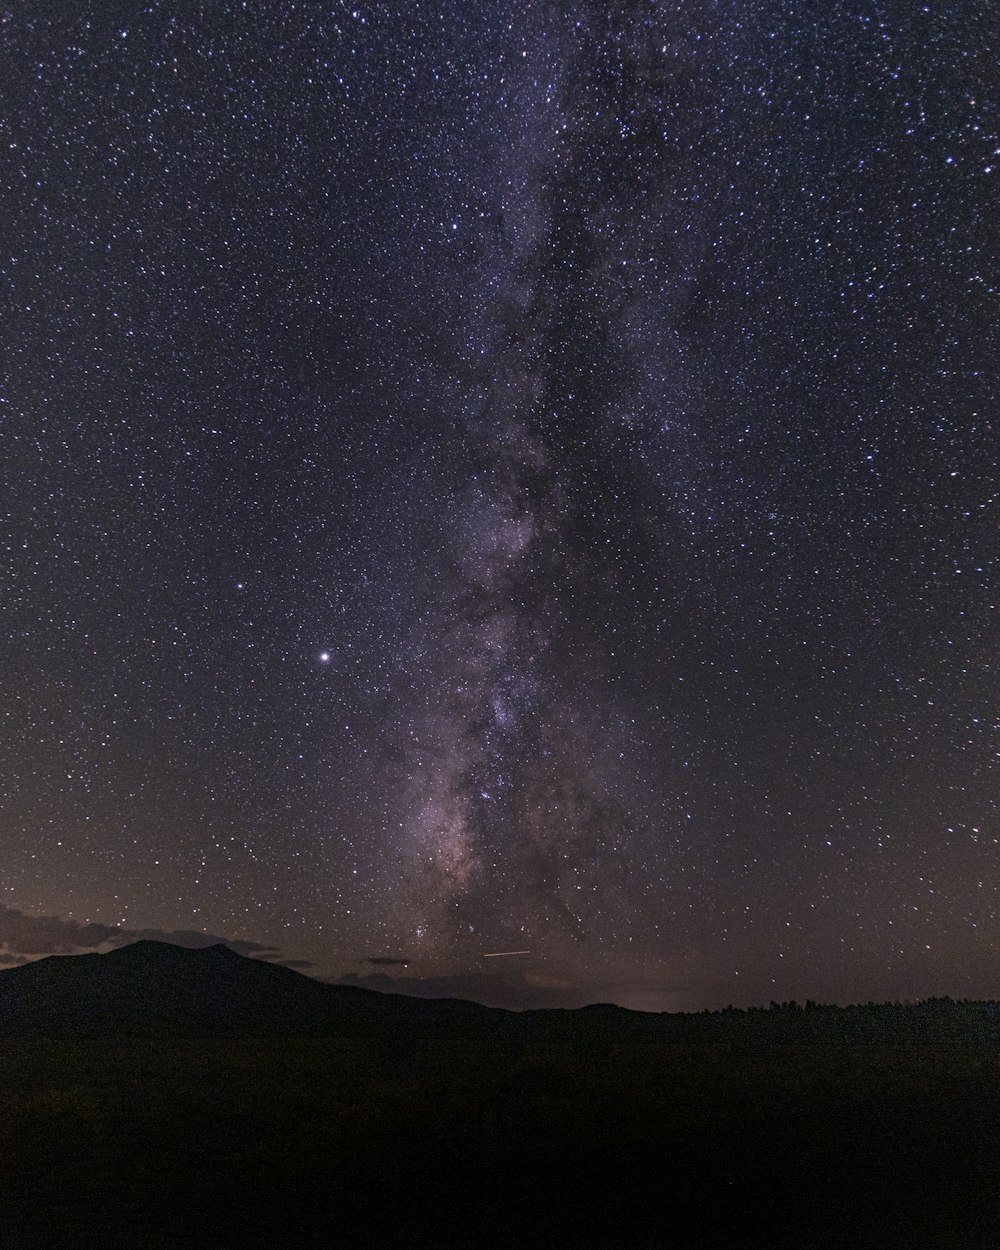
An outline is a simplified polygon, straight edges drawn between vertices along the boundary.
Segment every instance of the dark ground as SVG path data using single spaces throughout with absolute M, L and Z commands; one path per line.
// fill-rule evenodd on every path
M 217 1041 L 6 1041 L 0 1043 L 0 1245 L 6 1250 L 117 1246 L 125 1248 L 569 1246 L 652 1247 L 942 1247 L 981 1250 L 1000 1246 L 1000 1056 L 995 1046 L 948 1045 L 723 1047 L 655 1045 L 505 1048 L 461 1042 Z

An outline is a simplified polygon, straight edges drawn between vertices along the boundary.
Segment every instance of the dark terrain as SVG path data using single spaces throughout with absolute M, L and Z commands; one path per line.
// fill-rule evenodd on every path
M 0 1245 L 4 1250 L 119 1245 L 127 1248 L 560 1246 L 683 1247 L 997 1247 L 1000 1243 L 1000 1007 L 938 1000 L 913 1006 L 842 1008 L 784 1005 L 765 1011 L 659 1016 L 602 1007 L 573 1012 L 506 1013 L 456 1001 L 427 1002 L 320 983 L 215 947 L 201 952 L 141 942 L 108 955 L 54 958 L 0 974 Z

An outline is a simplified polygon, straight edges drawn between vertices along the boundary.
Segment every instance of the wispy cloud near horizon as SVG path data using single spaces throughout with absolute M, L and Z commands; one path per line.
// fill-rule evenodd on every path
M 188 929 L 166 930 L 155 928 L 130 928 L 93 922 L 81 923 L 73 919 L 47 915 L 37 916 L 0 905 L 0 966 L 13 966 L 44 956 L 81 953 L 105 947 L 115 948 L 144 940 L 163 941 L 190 948 L 201 948 L 221 943 L 241 955 L 282 963 L 298 968 L 311 967 L 307 960 L 283 960 L 281 949 L 277 946 Z

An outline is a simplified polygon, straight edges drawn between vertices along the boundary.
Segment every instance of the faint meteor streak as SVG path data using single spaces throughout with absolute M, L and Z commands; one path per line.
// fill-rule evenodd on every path
M 532 952 L 526 950 L 519 950 L 515 951 L 504 951 L 500 952 L 484 953 L 482 957 L 485 958 L 491 958 L 528 955 Z

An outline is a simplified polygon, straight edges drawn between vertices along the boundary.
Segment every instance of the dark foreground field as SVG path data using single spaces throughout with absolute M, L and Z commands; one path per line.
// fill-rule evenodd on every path
M 6 1250 L 111 1246 L 137 1248 L 534 1246 L 685 1247 L 952 1247 L 973 1250 L 1000 1247 L 1000 1058 L 993 1046 L 783 1047 L 755 1053 L 720 1047 L 497 1048 L 450 1042 L 222 1041 L 37 1042 L 0 1042 L 0 1244 Z

